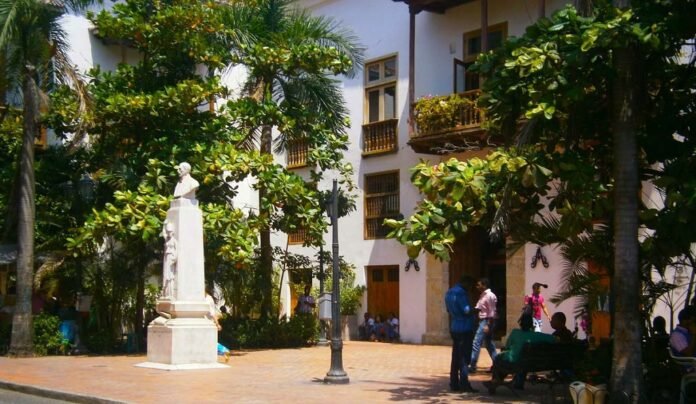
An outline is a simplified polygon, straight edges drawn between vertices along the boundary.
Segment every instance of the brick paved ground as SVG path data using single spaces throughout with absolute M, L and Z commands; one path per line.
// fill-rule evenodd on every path
M 344 403 L 400 401 L 434 403 L 461 401 L 489 403 L 494 402 L 527 403 L 550 402 L 548 386 L 528 386 L 518 397 L 503 387 L 494 397 L 488 396 L 480 382 L 490 379 L 490 375 L 482 371 L 472 377 L 473 386 L 482 392 L 465 394 L 448 392 L 448 381 L 450 347 L 347 341 L 343 351 L 343 363 L 350 380 L 348 385 L 326 385 L 321 382 L 330 366 L 330 348 L 324 347 L 234 352 L 227 369 L 184 371 L 165 371 L 133 367 L 138 363 L 146 361 L 144 356 L 110 356 L 48 357 L 25 359 L 0 358 L 0 380 L 5 385 L 22 385 L 124 402 L 151 403 L 237 402 L 243 403 L 290 402 L 319 403 Z M 490 360 L 485 350 L 481 355 L 479 366 L 490 367 Z M 558 387 L 555 394 L 562 395 L 562 390 Z

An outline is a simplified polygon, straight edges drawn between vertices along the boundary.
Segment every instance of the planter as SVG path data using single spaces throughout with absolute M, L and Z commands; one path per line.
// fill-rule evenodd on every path
M 607 386 L 603 384 L 596 386 L 577 381 L 569 385 L 570 394 L 574 404 L 605 404 L 607 393 Z

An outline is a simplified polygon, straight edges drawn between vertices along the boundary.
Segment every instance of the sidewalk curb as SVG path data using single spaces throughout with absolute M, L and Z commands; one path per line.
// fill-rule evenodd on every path
M 26 394 L 60 400 L 77 403 L 94 404 L 122 404 L 127 402 L 103 398 L 73 393 L 28 385 L 13 383 L 0 380 L 0 388 L 14 391 Z

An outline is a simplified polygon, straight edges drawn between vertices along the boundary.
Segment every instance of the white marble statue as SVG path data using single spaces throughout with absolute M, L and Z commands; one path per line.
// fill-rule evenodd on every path
M 183 162 L 177 166 L 177 171 L 180 177 L 174 191 L 174 199 L 190 199 L 195 200 L 196 192 L 200 184 L 190 175 L 191 167 L 189 163 Z
M 163 261 L 163 286 L 161 296 L 163 298 L 170 299 L 174 299 L 174 282 L 176 274 L 177 250 L 177 241 L 174 235 L 174 227 L 169 221 L 165 220 L 163 227 L 162 234 L 165 240 L 165 245 Z
M 159 316 L 148 324 L 147 351 L 147 362 L 136 365 L 141 367 L 171 370 L 196 369 L 226 367 L 217 362 L 217 338 L 218 330 L 214 319 L 209 318 L 210 304 L 205 300 L 204 251 L 203 217 L 196 198 L 196 193 L 199 183 L 190 176 L 191 165 L 182 161 L 176 168 L 180 177 L 168 210 L 162 231 L 164 239 L 163 268 L 163 288 L 156 305 Z

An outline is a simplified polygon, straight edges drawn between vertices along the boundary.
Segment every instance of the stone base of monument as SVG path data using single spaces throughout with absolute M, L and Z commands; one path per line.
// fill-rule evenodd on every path
M 204 318 L 176 318 L 164 321 L 154 321 L 148 327 L 147 362 L 141 363 L 134 366 L 167 370 L 182 370 L 216 368 L 227 368 L 228 366 L 217 362 L 217 328 L 211 320 Z M 165 320 L 161 318 L 157 320 Z

